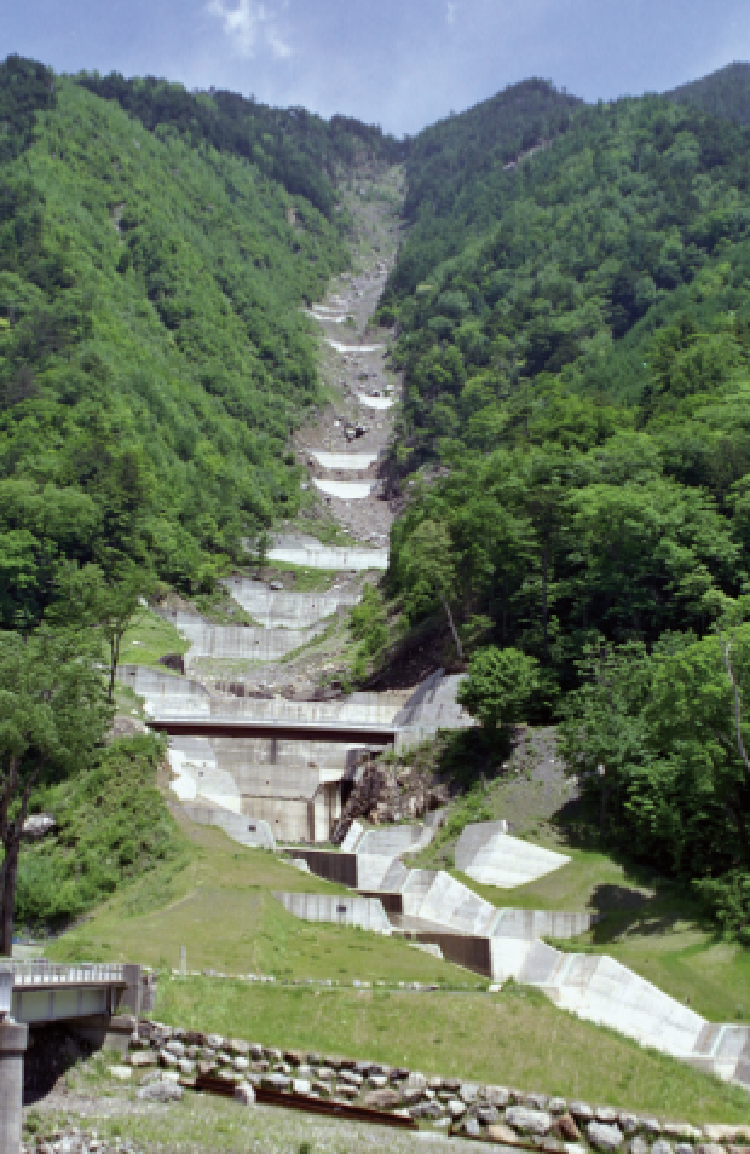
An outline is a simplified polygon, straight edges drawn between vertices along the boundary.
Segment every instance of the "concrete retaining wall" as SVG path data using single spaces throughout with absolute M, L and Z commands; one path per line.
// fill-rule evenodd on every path
M 191 644 L 186 659 L 187 665 L 199 658 L 210 658 L 228 660 L 274 661 L 309 643 L 323 631 L 323 626 L 318 624 L 305 629 L 270 629 L 211 625 L 201 622 L 181 622 L 178 626 L 180 631 Z
M 312 873 L 326 880 L 343 884 L 353 889 L 357 889 L 357 860 L 354 854 L 290 847 L 287 851 L 289 856 L 306 861 Z
M 600 920 L 598 915 L 555 911 L 512 909 L 499 910 L 499 916 L 493 928 L 493 937 L 508 937 L 527 940 L 534 940 L 544 937 L 556 938 L 561 940 L 574 937 L 587 932 Z
M 361 595 L 359 588 L 346 587 L 339 590 L 328 590 L 325 594 L 299 593 L 292 591 L 273 590 L 263 583 L 244 577 L 229 577 L 221 582 L 234 599 L 254 619 L 266 628 L 305 629 L 331 616 L 340 606 L 351 607 L 359 602 Z
M 294 893 L 274 893 L 273 896 L 283 904 L 284 908 L 298 918 L 314 922 L 326 922 L 351 927 L 356 927 L 386 935 L 392 935 L 392 926 L 379 900 L 359 897 Z
M 215 826 L 220 828 L 235 841 L 246 846 L 275 849 L 275 841 L 269 824 L 261 819 L 231 813 L 221 808 L 198 803 L 187 803 L 182 806 L 183 811 L 189 819 L 197 824 Z
M 387 570 L 389 562 L 389 548 L 369 548 L 325 546 L 315 539 L 298 534 L 278 535 L 268 554 L 270 560 L 330 571 L 348 571 Z

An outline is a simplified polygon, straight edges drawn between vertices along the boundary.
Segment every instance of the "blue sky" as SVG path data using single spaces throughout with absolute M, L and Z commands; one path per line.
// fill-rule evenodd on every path
M 669 88 L 737 60 L 750 59 L 750 4 L 745 0 L 507 0 L 62 0 L 0 0 L 0 58 L 13 51 L 45 61 L 59 71 L 117 70 L 127 75 L 151 73 L 184 82 L 188 87 L 226 87 L 275 105 L 302 104 L 327 116 L 339 111 L 376 123 L 397 134 L 413 132 L 453 110 L 461 110 L 530 75 L 544 76 L 588 100 Z

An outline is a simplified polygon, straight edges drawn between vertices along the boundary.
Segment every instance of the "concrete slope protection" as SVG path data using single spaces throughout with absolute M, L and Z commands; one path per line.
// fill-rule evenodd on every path
M 477 882 L 511 889 L 537 879 L 567 863 L 570 857 L 509 836 L 506 822 L 486 822 L 466 827 L 457 841 L 455 856 L 456 867 Z
M 598 916 L 585 913 L 497 908 L 444 871 L 408 869 L 401 859 L 406 849 L 419 842 L 425 831 L 421 826 L 368 830 L 353 822 L 339 856 L 322 854 L 306 858 L 311 871 L 334 878 L 326 857 L 353 858 L 355 864 L 337 872 L 335 880 L 356 876 L 356 887 L 370 902 L 379 900 L 382 913 L 367 906 L 368 928 L 384 933 L 406 935 L 418 943 L 439 949 L 445 958 L 469 967 L 498 983 L 511 979 L 542 989 L 556 1004 L 580 1017 L 614 1029 L 646 1045 L 750 1089 L 750 1026 L 712 1023 L 609 956 L 562 952 L 543 942 L 541 937 L 572 938 L 591 928 Z M 503 872 L 517 847 L 519 865 L 504 877 L 523 874 L 536 867 L 540 877 L 568 861 L 563 855 L 537 856 L 524 851 L 542 848 L 506 836 L 499 823 L 480 823 L 465 827 L 460 857 L 470 865 L 498 843 Z M 313 903 L 315 895 L 293 900 L 277 895 L 295 916 L 357 924 Z M 377 929 L 386 920 L 389 927 Z

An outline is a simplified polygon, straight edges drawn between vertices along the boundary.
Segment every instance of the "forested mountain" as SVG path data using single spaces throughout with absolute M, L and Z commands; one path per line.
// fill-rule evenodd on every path
M 411 226 L 392 283 L 400 291 L 413 291 L 433 265 L 462 250 L 471 235 L 488 227 L 502 210 L 496 194 L 498 176 L 507 165 L 513 167 L 524 154 L 546 144 L 568 128 L 571 112 L 581 106 L 581 100 L 556 90 L 547 80 L 531 79 L 515 85 L 459 115 L 453 115 L 427 128 L 409 142 L 406 157 L 407 190 L 403 215 Z
M 565 753 L 590 789 L 601 789 L 596 766 L 605 763 L 614 800 L 610 819 L 624 846 L 683 876 L 702 879 L 702 891 L 730 926 L 750 926 L 750 783 L 732 726 L 732 667 L 742 694 L 750 693 L 750 634 L 740 629 L 723 656 L 715 631 L 744 618 L 750 568 L 750 157 L 748 130 L 689 105 L 649 96 L 573 111 L 566 131 L 518 167 L 468 175 L 460 199 L 429 210 L 430 228 L 417 223 L 384 295 L 380 314 L 398 324 L 395 360 L 406 374 L 393 474 L 405 497 L 405 511 L 393 528 L 390 586 L 412 626 L 450 614 L 477 665 L 470 700 L 486 699 L 488 711 L 526 680 L 537 715 L 569 717 Z M 462 205 L 493 204 L 486 227 L 463 228 Z M 442 240 L 459 224 L 460 248 L 447 260 Z
M 180 123 L 175 108 L 210 109 L 211 101 L 135 82 L 123 87 L 136 103 L 138 119 L 84 85 L 16 57 L 0 67 L 0 618 L 6 625 L 34 623 L 45 609 L 61 558 L 114 570 L 123 559 L 151 566 L 163 578 L 187 590 L 207 585 L 226 557 L 239 556 L 243 534 L 251 537 L 298 506 L 300 478 L 286 447 L 290 431 L 319 399 L 313 338 L 298 305 L 319 297 L 332 272 L 346 265 L 345 220 L 331 211 L 334 195 L 328 168 L 353 137 L 342 127 L 322 144 L 323 128 L 307 151 L 282 128 L 248 158 L 225 129 L 232 117 L 220 113 L 212 122 L 216 131 Z M 260 119 L 267 129 L 275 114 L 267 110 Z
M 750 63 L 736 62 L 707 76 L 681 86 L 664 94 L 672 101 L 683 104 L 691 104 L 711 114 L 731 120 L 740 125 L 750 125 Z
M 407 146 L 375 127 L 341 115 L 327 121 L 301 107 L 285 109 L 272 108 L 227 90 L 190 93 L 183 86 L 150 76 L 126 79 L 116 72 L 103 77 L 96 73 L 80 73 L 76 81 L 100 97 L 117 101 L 124 110 L 139 119 L 148 130 L 175 130 L 194 148 L 202 143 L 253 162 L 259 170 L 281 184 L 290 193 L 303 196 L 330 219 L 335 205 L 335 192 L 330 182 L 337 163 L 352 164 L 358 155 L 394 162 L 402 158 Z

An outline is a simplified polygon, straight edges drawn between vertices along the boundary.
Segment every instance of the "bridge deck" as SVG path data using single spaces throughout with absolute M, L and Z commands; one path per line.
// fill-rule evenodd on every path
M 120 997 L 128 984 L 123 964 L 89 964 L 63 965 L 37 960 L 28 962 L 11 961 L 0 964 L 1 969 L 10 969 L 13 976 L 11 1012 L 15 1021 L 28 1024 L 90 1017 L 96 1015 L 110 1015 L 114 1012 Z
M 200 717 L 190 718 L 184 716 L 175 718 L 159 717 L 148 719 L 146 724 L 153 730 L 171 735 L 212 736 L 230 737 L 247 736 L 294 739 L 322 740 L 334 743 L 384 745 L 393 744 L 396 734 L 396 726 L 375 724 L 349 725 L 334 722 L 324 723 L 281 720 L 277 722 L 266 720 L 258 721 L 250 719 L 211 717 Z

